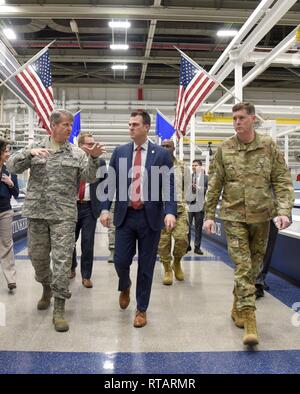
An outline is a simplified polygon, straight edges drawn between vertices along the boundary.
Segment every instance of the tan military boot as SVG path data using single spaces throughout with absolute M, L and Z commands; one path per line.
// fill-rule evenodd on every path
M 165 263 L 165 261 L 163 264 L 165 272 L 164 273 L 163 284 L 166 285 L 172 285 L 173 281 L 173 273 L 171 268 L 171 264 L 169 262 Z
M 65 307 L 65 299 L 55 298 L 54 301 L 53 321 L 53 322 L 55 326 L 55 330 L 59 332 L 64 332 L 69 330 L 69 326 L 67 321 L 66 321 L 64 317 Z
M 44 285 L 43 283 L 43 291 L 42 298 L 38 301 L 37 305 L 37 309 L 40 310 L 45 310 L 49 308 L 51 301 L 52 293 L 50 285 Z
M 242 309 L 242 315 L 244 319 L 244 336 L 243 341 L 244 345 L 253 346 L 258 344 L 259 343 L 258 338 L 258 336 L 256 324 L 256 319 L 255 312 L 254 308 L 249 308 Z
M 177 258 L 174 257 L 174 261 L 172 267 L 173 270 L 176 278 L 179 281 L 183 281 L 184 279 L 184 274 L 181 268 L 181 259 Z
M 237 327 L 242 328 L 244 328 L 244 318 L 242 312 L 238 310 L 236 305 L 237 299 L 235 295 L 234 294 L 234 298 L 231 315 L 232 319 Z

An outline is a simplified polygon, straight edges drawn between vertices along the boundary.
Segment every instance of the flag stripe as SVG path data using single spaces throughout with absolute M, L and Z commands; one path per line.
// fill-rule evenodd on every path
M 33 104 L 39 119 L 40 123 L 49 133 L 51 132 L 50 125 L 50 116 L 54 108 L 54 101 L 52 87 L 52 83 L 51 68 L 48 50 L 41 55 L 35 58 L 34 62 L 28 65 L 16 75 L 16 79 L 25 92 L 32 103 Z
M 43 126 L 46 125 L 47 125 L 47 117 L 43 109 L 42 108 L 41 109 L 39 104 L 35 99 L 33 93 L 31 89 L 20 74 L 16 76 L 17 79 L 20 83 L 27 95 L 30 99 L 34 105 L 34 107 L 37 112 L 40 119 L 40 121 L 42 121 Z M 48 131 L 48 126 L 46 128 Z
M 181 56 L 180 75 L 180 80 L 178 92 L 178 97 L 176 107 L 174 126 L 176 130 L 176 134 L 180 139 L 180 134 L 185 135 L 188 124 L 192 116 L 211 90 L 217 83 L 204 72 L 200 67 L 198 69 L 192 62 L 190 62 L 186 56 Z
M 28 73 L 28 80 L 31 80 L 34 85 L 35 85 L 35 89 L 37 93 L 39 96 L 40 101 L 45 103 L 48 108 L 52 111 L 53 109 L 53 97 L 50 96 L 39 78 L 36 73 L 33 73 L 29 65 L 29 69 L 25 70 L 25 76 L 27 71 Z
M 47 101 L 43 100 L 44 97 L 40 91 L 39 87 L 35 81 L 36 80 L 32 79 L 30 74 L 25 70 L 24 71 L 24 72 L 20 74 L 20 78 L 22 81 L 23 85 L 27 92 L 30 91 L 31 95 L 31 100 L 33 100 L 35 104 L 35 105 L 40 106 L 44 113 L 46 114 L 50 111 L 52 111 L 52 108 L 48 106 L 48 105 Z
M 198 85 L 198 89 L 193 91 L 193 96 L 189 96 L 189 99 L 186 100 L 185 109 L 186 117 L 189 117 L 189 120 L 191 116 L 189 116 L 190 112 L 196 107 L 197 108 L 206 96 L 206 95 L 210 89 L 210 83 L 211 81 L 207 78 L 205 78 L 205 83 L 203 82 L 199 87 Z
M 188 124 L 191 117 L 197 108 L 196 103 L 199 102 L 199 95 L 203 88 L 205 89 L 205 84 L 209 81 L 207 77 L 201 73 L 201 76 L 199 73 L 199 80 L 195 80 L 193 84 L 190 89 L 186 89 L 184 94 L 185 102 L 183 109 L 183 112 L 184 116 L 180 119 L 180 123 L 182 126 L 182 130 L 185 130 Z M 199 105 L 202 102 L 200 101 Z
M 23 73 L 21 73 L 15 77 L 17 78 L 17 79 L 21 84 L 31 101 L 32 101 L 41 121 L 43 126 L 46 126 L 47 131 L 50 131 L 49 115 L 49 111 L 45 108 L 43 102 L 40 101 L 30 81 L 23 76 Z
M 198 108 L 201 103 L 208 93 L 212 88 L 215 84 L 212 80 L 209 85 L 210 86 L 207 86 L 203 93 L 200 96 L 195 104 L 196 107 Z M 194 113 L 189 113 L 189 115 L 187 117 L 183 126 L 183 129 L 186 129 L 190 120 L 190 119 L 193 114 Z

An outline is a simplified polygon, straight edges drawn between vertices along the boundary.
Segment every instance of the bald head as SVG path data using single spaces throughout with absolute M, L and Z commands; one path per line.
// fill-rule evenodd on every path
M 166 149 L 173 155 L 173 153 L 175 150 L 175 145 L 173 140 L 169 139 L 164 139 L 166 140 L 162 141 L 161 146 Z

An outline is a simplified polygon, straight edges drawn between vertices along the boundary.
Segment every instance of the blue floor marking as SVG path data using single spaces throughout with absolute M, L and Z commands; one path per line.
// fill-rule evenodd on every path
M 126 352 L 116 353 L 57 352 L 9 351 L 0 351 L 0 373 L 25 373 L 80 374 L 84 373 L 97 374 L 128 374 L 132 373 L 159 374 L 208 374 L 212 373 L 231 374 L 300 374 L 300 350 L 261 351 L 251 352 L 243 351 L 242 346 L 240 351 L 216 352 L 152 352 L 130 353 Z M 300 289 L 270 272 L 267 277 L 271 294 L 290 308 L 294 302 L 300 301 Z M 184 261 L 215 261 L 224 263 L 233 268 L 235 267 L 228 256 L 226 249 L 220 245 L 204 237 L 203 242 L 203 250 L 213 254 L 213 256 L 186 255 Z M 27 247 L 26 241 L 14 244 L 15 254 Z M 95 261 L 106 261 L 108 256 L 96 256 Z M 29 256 L 14 256 L 18 260 L 28 260 Z
M 27 238 L 23 239 L 22 239 L 14 242 L 13 247 L 14 253 L 15 255 L 19 253 L 24 250 L 27 246 Z M 16 255 L 15 258 L 17 257 Z
M 300 301 L 300 288 L 292 284 L 280 277 L 271 273 L 268 273 L 267 278 L 267 282 L 270 287 L 269 293 L 286 305 L 291 308 L 293 304 Z M 226 249 L 221 245 L 211 240 L 204 236 L 202 244 L 204 251 L 208 251 L 212 256 L 202 255 L 187 255 L 183 257 L 183 261 L 209 262 L 210 261 L 224 263 L 234 270 L 234 265 L 229 257 Z M 18 253 L 27 247 L 27 240 L 22 240 L 14 243 L 14 249 L 15 253 Z M 94 261 L 106 262 L 109 256 L 95 256 Z M 16 255 L 14 260 L 29 260 L 29 255 Z M 134 257 L 133 261 L 137 261 L 138 257 Z M 76 257 L 80 262 L 80 255 Z M 160 261 L 158 257 L 156 261 Z
M 116 353 L 58 352 L 42 352 L 6 351 L 0 352 L 0 373 L 20 374 L 18 373 L 41 374 L 47 373 L 54 374 L 128 374 L 133 373 L 138 374 L 142 373 L 147 374 L 237 374 L 293 374 L 300 373 L 300 350 L 281 350 L 277 351 L 255 351 L 201 352 L 152 352 L 138 353 L 120 352 Z
M 267 292 L 273 296 L 286 305 L 291 308 L 293 304 L 300 301 L 300 288 L 292 284 L 286 280 L 280 277 L 269 272 L 266 277 L 266 281 L 270 288 Z M 205 236 L 204 240 L 205 249 L 214 255 L 217 259 L 222 261 L 229 266 L 234 269 L 234 265 L 229 257 L 226 249 L 217 243 L 208 239 Z M 260 298 L 256 301 L 260 303 Z

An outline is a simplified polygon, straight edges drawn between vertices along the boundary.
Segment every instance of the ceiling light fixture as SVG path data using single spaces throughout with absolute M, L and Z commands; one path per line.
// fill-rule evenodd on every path
M 127 50 L 129 49 L 129 45 L 127 44 L 111 44 L 110 47 L 110 49 L 115 50 Z
M 117 28 L 126 29 L 130 27 L 131 26 L 130 22 L 126 21 L 110 21 L 109 23 L 109 27 L 113 28 Z
M 115 64 L 114 66 L 113 64 L 111 68 L 114 70 L 125 70 L 129 67 L 125 64 Z
M 0 0 L 0 5 L 5 5 L 6 4 L 5 0 Z
M 15 40 L 17 38 L 16 34 L 13 29 L 9 28 L 4 28 L 3 31 L 4 35 L 9 39 L 11 40 Z
M 236 30 L 220 30 L 217 32 L 217 36 L 220 37 L 233 37 L 239 32 Z

